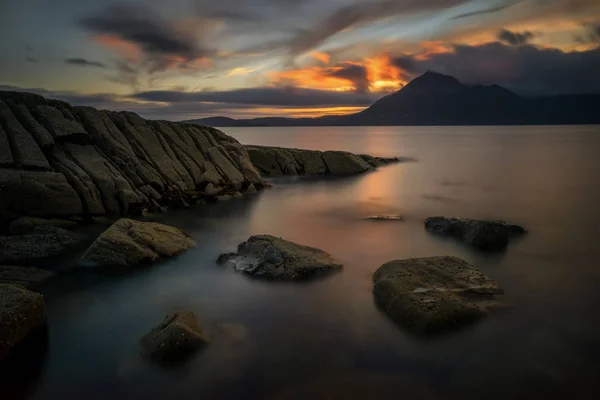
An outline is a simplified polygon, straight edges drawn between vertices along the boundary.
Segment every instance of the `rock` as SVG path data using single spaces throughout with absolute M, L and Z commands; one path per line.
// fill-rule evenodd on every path
M 211 183 L 208 183 L 204 190 L 204 193 L 209 196 L 213 196 L 217 195 L 222 192 L 222 188 L 216 187 Z
M 17 167 L 22 168 L 28 168 L 49 170 L 50 166 L 40 147 L 38 145 L 31 134 L 24 128 L 8 106 L 0 99 L 0 119 L 3 123 L 5 133 L 8 138 L 12 152 L 12 156 Z
M 439 234 L 453 236 L 476 248 L 483 250 L 501 250 L 507 247 L 509 240 L 512 236 L 525 233 L 526 231 L 523 227 L 501 221 L 464 219 L 462 218 L 430 217 L 425 222 L 425 226 L 428 231 Z
M 54 275 L 52 272 L 32 267 L 0 266 L 0 284 L 13 284 L 22 286 L 28 289 L 30 289 L 38 287 Z
M 211 183 L 217 186 L 224 185 L 225 181 L 219 173 L 211 162 L 206 162 L 204 166 L 205 171 L 202 175 L 200 179 L 201 183 Z
M 59 109 L 45 105 L 40 105 L 36 107 L 35 112 L 39 115 L 40 119 L 48 130 L 54 136 L 55 140 L 68 140 L 81 143 L 89 143 L 91 139 L 83 126 L 77 122 L 66 118 Z
M 145 336 L 141 339 L 140 343 L 142 347 L 142 354 L 159 363 L 169 363 L 181 361 L 187 358 L 209 342 L 206 337 L 199 328 L 196 316 L 192 312 L 186 311 L 178 311 L 168 316 Z
M 268 235 L 250 236 L 249 240 L 240 244 L 237 253 L 225 254 L 221 255 L 217 261 L 221 264 L 232 264 L 236 270 L 256 277 L 270 280 L 291 281 L 311 278 L 338 270 L 342 268 L 342 264 L 327 253 L 319 249 L 301 245 Z
M 154 263 L 162 258 L 175 256 L 187 250 L 196 246 L 196 242 L 184 231 L 173 227 L 157 223 L 136 221 L 124 218 L 116 222 L 97 239 L 82 257 L 82 261 L 96 264 L 102 266 L 131 266 Z
M 49 226 L 69 230 L 77 228 L 79 225 L 76 221 L 59 219 L 47 219 L 31 217 L 20 217 L 9 224 L 9 233 L 12 235 L 21 235 L 29 233 L 38 227 L 44 227 Z
M 403 221 L 404 219 L 405 218 L 399 215 L 376 215 L 374 216 L 369 216 L 361 219 L 363 219 L 363 220 L 384 221 Z
M 46 322 L 46 314 L 45 307 L 42 295 L 28 290 L 18 285 L 6 284 L 0 284 L 0 359 L 7 355 L 10 350 L 29 335 L 39 329 L 44 327 Z
M 330 173 L 334 175 L 352 175 L 361 173 L 372 169 L 374 168 L 357 155 L 350 153 L 338 151 L 328 151 L 322 155 Z
M 244 177 L 240 171 L 231 163 L 217 147 L 213 147 L 208 150 L 208 157 L 214 166 L 220 171 L 221 175 L 227 179 L 236 190 L 240 190 L 244 181 Z
M 391 261 L 380 267 L 373 276 L 375 302 L 394 321 L 412 332 L 420 334 L 435 333 L 453 329 L 478 320 L 504 304 L 497 298 L 504 292 L 496 283 L 468 263 L 457 257 L 437 257 Z
M 26 235 L 10 236 L 0 236 L 0 264 L 14 264 L 21 265 L 43 261 L 50 257 L 61 255 L 77 247 L 81 242 L 81 238 L 71 232 L 58 228 L 50 226 L 44 226 L 36 228 Z
M 23 171 L 10 170 L 0 170 L 0 222 L 4 219 L 12 220 L 23 215 L 38 217 L 82 216 L 83 208 L 79 197 L 62 174 L 51 172 Z
M 274 177 L 284 175 L 338 175 L 342 176 L 358 174 L 387 164 L 409 160 L 407 159 L 374 157 L 367 155 L 356 155 L 351 153 L 339 151 L 329 151 L 325 152 L 301 149 L 290 149 L 275 147 L 247 145 L 246 147 L 250 160 L 262 175 L 268 177 Z

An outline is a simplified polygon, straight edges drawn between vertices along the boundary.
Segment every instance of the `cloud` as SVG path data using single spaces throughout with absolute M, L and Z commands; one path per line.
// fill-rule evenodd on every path
M 521 33 L 517 32 L 512 32 L 508 30 L 504 29 L 498 33 L 498 39 L 502 42 L 512 45 L 516 46 L 517 45 L 522 45 L 528 43 L 534 36 L 533 32 L 526 31 Z
M 360 26 L 403 14 L 408 14 L 425 11 L 432 11 L 450 8 L 467 2 L 467 0 L 407 0 L 403 1 L 391 0 L 379 0 L 367 2 L 355 2 L 349 5 L 339 8 L 317 23 L 305 29 L 299 30 L 287 43 L 291 55 L 299 55 L 309 50 L 317 48 L 327 40 L 336 34 L 352 27 Z
M 121 48 L 128 45 L 133 46 L 143 55 L 143 61 L 149 73 L 153 73 L 166 70 L 175 67 L 185 66 L 199 59 L 212 56 L 215 51 L 203 45 L 194 32 L 177 29 L 174 25 L 152 10 L 141 5 L 122 4 L 108 7 L 102 10 L 98 15 L 88 16 L 80 21 L 81 26 L 87 31 L 113 44 L 120 44 Z
M 96 61 L 91 61 L 81 58 L 67 58 L 63 61 L 67 64 L 85 67 L 89 67 L 106 68 L 106 65 L 100 62 Z
M 25 60 L 26 62 L 33 63 L 37 63 L 37 59 L 31 57 L 27 57 Z
M 519 3 L 523 2 L 525 0 L 519 0 L 496 6 L 460 14 L 452 17 L 453 20 L 488 14 L 496 13 L 504 10 L 514 6 Z
M 356 64 L 352 64 L 348 63 L 343 65 L 337 69 L 333 71 L 328 74 L 329 76 L 344 79 L 352 82 L 354 87 L 357 92 L 365 92 L 369 90 L 369 82 L 367 70 L 365 66 Z
M 542 48 L 530 45 L 512 46 L 497 42 L 493 42 L 476 46 L 456 45 L 446 53 L 431 54 L 424 58 L 404 55 L 394 59 L 394 64 L 400 68 L 410 67 L 407 71 L 414 76 L 429 70 L 451 75 L 463 82 L 471 84 L 498 84 L 522 94 L 539 95 L 583 93 L 600 93 L 600 77 L 597 72 L 600 68 L 600 48 L 579 52 L 564 52 L 558 49 Z
M 155 102 L 162 102 L 171 104 L 184 103 L 218 103 L 259 106 L 288 107 L 320 107 L 343 106 L 369 106 L 375 99 L 374 95 L 352 92 L 341 92 L 289 87 L 268 87 L 264 88 L 254 88 L 238 89 L 227 91 L 200 91 L 194 92 L 172 91 L 149 91 L 133 94 L 132 97 L 139 100 Z

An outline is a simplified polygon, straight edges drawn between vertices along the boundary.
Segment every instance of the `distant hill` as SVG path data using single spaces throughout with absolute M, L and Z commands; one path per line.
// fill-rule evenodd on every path
M 224 127 L 237 126 L 359 126 L 432 125 L 517 125 L 600 124 L 600 94 L 568 95 L 541 97 L 525 97 L 499 86 L 465 85 L 453 77 L 433 72 L 427 72 L 412 81 L 399 91 L 382 98 L 366 109 L 356 114 L 315 118 L 281 118 L 277 117 L 236 120 L 222 117 L 185 121 L 204 125 Z

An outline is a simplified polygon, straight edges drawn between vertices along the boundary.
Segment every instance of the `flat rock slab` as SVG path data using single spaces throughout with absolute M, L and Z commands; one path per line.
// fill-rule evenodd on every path
M 42 295 L 28 290 L 19 285 L 5 284 L 0 284 L 0 359 L 7 355 L 10 350 L 27 336 L 34 331 L 43 327 L 46 322 L 46 314 L 44 302 Z
M 430 217 L 425 222 L 425 226 L 427 230 L 433 233 L 455 237 L 476 248 L 482 250 L 501 250 L 506 248 L 509 242 L 512 237 L 526 233 L 526 231 L 522 226 L 501 221 L 491 220 L 479 220 L 460 218 L 436 217 Z
M 208 342 L 208 340 L 198 326 L 198 322 L 194 313 L 187 311 L 178 311 L 165 317 L 164 321 L 159 324 L 141 339 L 140 343 L 142 347 L 142 354 L 159 363 L 169 363 L 181 361 L 189 357 Z
M 185 251 L 196 246 L 196 242 L 183 230 L 158 223 L 142 222 L 124 218 L 116 222 L 97 239 L 82 257 L 82 261 L 102 266 L 133 266 L 143 264 L 151 264 L 163 258 L 176 256 Z
M 49 279 L 55 275 L 50 271 L 40 269 L 32 267 L 2 266 L 0 264 L 0 284 L 16 284 L 29 289 L 37 287 Z
M 27 234 L 15 236 L 0 236 L 0 264 L 11 264 L 24 265 L 42 261 L 50 257 L 61 255 L 77 247 L 81 242 L 81 238 L 77 235 L 71 232 L 59 228 L 48 226 L 36 228 Z
M 503 305 L 499 297 L 504 291 L 492 280 L 467 262 L 455 257 L 443 256 L 437 257 L 391 261 L 380 267 L 373 276 L 375 302 L 393 320 L 410 331 L 419 334 L 436 333 L 453 329 L 473 322 L 485 316 L 495 309 Z
M 336 271 L 342 268 L 342 264 L 327 253 L 319 249 L 301 245 L 269 235 L 250 236 L 249 240 L 240 244 L 237 253 L 224 254 L 219 257 L 218 264 L 232 264 L 237 271 L 242 272 L 254 277 L 270 280 L 285 281 L 303 280 L 312 278 Z

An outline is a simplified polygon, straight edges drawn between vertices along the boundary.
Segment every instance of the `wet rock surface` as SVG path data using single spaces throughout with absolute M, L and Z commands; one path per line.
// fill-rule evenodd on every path
M 82 256 L 81 261 L 87 263 L 100 266 L 134 266 L 142 264 L 151 264 L 161 259 L 176 256 L 187 250 L 196 246 L 196 242 L 186 233 L 180 229 L 162 224 L 150 222 L 141 222 L 124 218 L 115 223 L 100 236 Z
M 526 231 L 522 226 L 501 221 L 489 220 L 479 220 L 459 218 L 437 217 L 430 217 L 425 222 L 426 229 L 432 233 L 454 237 L 480 250 L 501 250 L 506 248 L 511 238 L 526 233 Z
M 28 290 L 21 286 L 10 284 L 0 284 L 0 359 L 7 355 L 10 350 L 33 332 L 44 327 L 46 322 L 46 314 L 44 302 L 42 295 Z
M 504 305 L 500 297 L 504 292 L 497 284 L 469 263 L 456 257 L 443 256 L 437 257 L 391 261 L 380 267 L 373 275 L 374 286 L 373 291 L 376 303 L 393 321 L 410 331 L 419 334 L 431 334 L 455 329 L 478 320 Z
M 0 284 L 13 284 L 21 286 L 28 289 L 34 289 L 42 285 L 46 281 L 54 276 L 53 272 L 32 267 L 4 266 L 0 265 Z
M 160 363 L 168 364 L 182 361 L 191 356 L 197 351 L 208 343 L 207 338 L 198 326 L 197 318 L 194 313 L 187 311 L 178 311 L 174 313 L 166 316 L 164 320 L 143 337 L 140 342 L 142 349 L 142 354 L 154 361 Z
M 251 236 L 247 241 L 240 244 L 237 253 L 224 254 L 219 257 L 218 264 L 232 265 L 236 271 L 245 273 L 254 277 L 269 280 L 285 281 L 304 280 L 313 278 L 337 271 L 342 268 L 342 264 L 327 253 L 319 249 L 301 245 L 268 235 Z
M 345 176 L 359 174 L 389 164 L 404 161 L 399 158 L 383 158 L 364 155 L 357 155 L 352 153 L 339 151 L 328 151 L 324 152 L 312 150 L 279 148 L 280 147 L 256 146 L 245 146 L 253 165 L 266 177 L 306 175 L 332 175 Z
M 76 248 L 80 245 L 82 240 L 80 236 L 66 230 L 51 226 L 39 226 L 26 234 L 14 236 L 0 236 L 0 264 L 11 264 L 24 265 L 46 260 L 47 258 L 57 256 L 63 254 Z

